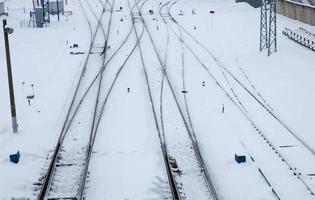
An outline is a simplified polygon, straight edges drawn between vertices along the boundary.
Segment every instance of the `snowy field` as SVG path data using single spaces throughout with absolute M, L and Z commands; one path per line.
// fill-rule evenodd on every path
M 278 51 L 268 58 L 266 50 L 259 52 L 259 31 L 260 9 L 255 9 L 244 3 L 236 3 L 231 0 L 185 0 L 173 1 L 139 0 L 137 6 L 129 8 L 128 0 L 110 0 L 104 10 L 105 1 L 92 0 L 88 1 L 68 0 L 64 10 L 73 12 L 70 16 L 61 16 L 59 23 L 55 15 L 51 16 L 51 23 L 45 28 L 29 28 L 29 11 L 33 9 L 31 0 L 8 0 L 4 2 L 9 16 L 0 16 L 1 21 L 6 18 L 9 26 L 14 27 L 14 33 L 9 35 L 19 131 L 12 134 L 7 80 L 4 41 L 0 38 L 0 112 L 0 200 L 8 200 L 13 198 L 28 199 L 37 199 L 41 187 L 37 185 L 46 172 L 64 122 L 90 47 L 91 35 L 98 25 L 96 18 L 103 14 L 101 26 L 104 30 L 104 37 L 100 31 L 96 35 L 82 84 L 85 90 L 95 75 L 106 65 L 100 84 L 101 90 L 97 93 L 98 78 L 74 119 L 68 138 L 62 147 L 69 157 L 66 164 L 81 163 L 86 149 L 79 146 L 89 139 L 88 133 L 95 131 L 96 135 L 84 188 L 84 197 L 89 200 L 111 200 L 172 199 L 159 138 L 163 134 L 169 155 L 175 158 L 182 173 L 174 175 L 183 199 L 192 200 L 214 199 L 197 159 L 191 136 L 197 140 L 204 163 L 219 199 L 230 200 L 265 200 L 269 199 L 304 200 L 314 199 L 315 185 L 315 135 L 313 129 L 313 119 L 315 115 L 315 52 L 295 43 L 282 34 L 284 28 L 297 29 L 302 26 L 315 34 L 315 27 L 278 15 Z M 57 172 L 63 176 L 55 182 L 71 195 L 76 195 L 81 173 L 79 166 L 75 172 L 71 167 Z M 94 131 L 93 110 L 102 108 L 94 99 L 99 94 L 104 106 L 103 111 L 97 114 L 100 125 Z M 19 150 L 21 154 L 20 163 L 10 163 L 9 156 Z M 234 154 L 246 155 L 246 163 L 237 164 L 234 159 Z M 85 54 L 72 55 L 70 46 L 75 43 L 79 44 L 79 50 Z M 69 197 L 54 189 L 49 197 Z M 104 59 L 102 51 L 106 36 L 108 44 Z M 28 103 L 26 96 L 33 94 L 35 98 Z M 129 0 L 130 5 L 135 5 L 135 0 Z M 215 11 L 214 15 L 209 14 L 210 10 Z M 142 20 L 138 8 L 142 13 Z

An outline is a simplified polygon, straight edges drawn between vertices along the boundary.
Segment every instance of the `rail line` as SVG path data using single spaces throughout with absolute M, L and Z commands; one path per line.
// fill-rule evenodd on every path
M 48 196 L 46 196 L 50 189 L 51 183 L 59 158 L 58 154 L 60 153 L 66 134 L 70 126 L 70 122 L 69 124 L 68 121 L 69 118 L 79 91 L 79 89 L 83 80 L 83 78 L 87 69 L 88 63 L 90 56 L 100 25 L 100 21 L 104 13 L 103 11 L 102 13 L 99 20 L 97 20 L 97 26 L 95 31 L 93 35 L 92 30 L 91 22 L 88 18 L 87 14 L 82 5 L 82 1 L 79 1 L 82 10 L 89 26 L 90 34 L 91 37 L 89 50 L 86 58 L 80 75 L 79 80 L 76 86 L 74 94 L 67 113 L 65 122 L 64 123 L 62 128 L 61 133 L 57 142 L 54 153 L 45 176 L 43 180 L 42 187 L 38 196 L 38 199 L 41 200 L 45 199 Z
M 259 135 L 267 142 L 272 149 L 281 159 L 289 168 L 294 174 L 301 182 L 310 193 L 313 197 L 314 196 L 314 192 L 311 188 L 305 181 L 301 175 L 301 173 L 290 163 L 288 159 L 283 156 L 278 149 L 276 145 L 272 143 L 272 142 L 256 124 L 249 116 L 247 112 L 234 100 L 222 85 L 208 69 L 206 65 L 202 62 L 198 56 L 187 43 L 183 40 L 181 40 L 185 45 L 186 47 L 192 54 L 209 75 L 232 102 L 242 113 L 256 130 Z M 185 32 L 199 45 L 205 50 L 206 50 L 214 61 L 224 70 L 231 76 L 237 80 L 234 80 L 240 84 L 242 83 L 230 72 L 230 71 L 226 69 L 214 55 L 203 45 L 195 38 L 181 25 L 177 22 L 175 18 L 171 15 L 169 11 L 168 12 L 169 16 L 172 22 L 173 22 L 178 26 Z M 264 104 L 260 102 L 256 96 L 254 95 L 243 85 L 245 90 L 257 101 L 259 102 L 259 104 L 269 111 L 270 115 L 272 113 Z M 171 29 L 176 36 L 180 39 L 180 36 L 172 29 Z M 175 4 L 174 2 L 172 6 Z
M 235 82 L 241 86 L 244 90 L 247 93 L 262 107 L 276 120 L 297 140 L 310 152 L 315 156 L 315 150 L 294 132 L 280 117 L 273 112 L 273 110 L 268 103 L 263 101 L 263 102 L 246 87 L 234 74 L 223 65 L 217 57 L 215 57 L 213 53 L 200 42 L 190 33 L 188 32 L 186 28 L 181 25 L 171 14 L 172 13 L 168 12 L 169 15 L 174 23 L 175 23 L 191 38 L 203 49 L 207 52 L 210 57 L 216 62 L 219 67 L 235 80 Z M 261 99 L 262 97 L 260 93 Z M 175 5 L 175 4 L 176 3 L 172 4 Z M 264 104 L 267 103 L 267 105 Z
M 154 106 L 153 95 L 152 96 L 151 86 L 149 82 L 148 74 L 146 64 L 145 66 L 144 58 L 141 46 L 139 34 L 138 33 L 136 28 L 135 26 L 134 32 L 137 38 L 138 42 L 138 49 L 140 53 L 141 62 L 145 77 L 146 85 L 148 91 L 151 107 L 152 110 L 155 123 L 156 129 L 157 130 L 160 143 L 165 167 L 171 192 L 172 198 L 174 200 L 180 200 L 182 199 L 178 188 L 171 168 L 167 149 L 164 136 L 160 129 L 156 110 Z M 133 24 L 136 24 L 135 19 L 141 17 L 141 13 L 139 12 L 135 12 L 133 11 L 135 6 L 137 6 L 138 2 L 135 2 L 134 6 L 131 7 L 129 0 L 128 1 L 128 5 L 130 10 L 130 14 L 132 18 Z M 144 31 L 144 24 L 142 27 L 142 31 L 141 35 Z M 143 2 L 142 6 L 145 3 Z
M 144 19 L 141 14 L 142 13 L 141 8 L 142 10 L 143 3 L 140 9 L 138 5 L 137 4 L 137 8 L 140 14 L 141 20 L 148 34 L 154 50 L 157 57 L 163 73 L 167 82 L 170 87 L 171 92 L 174 99 L 177 107 L 186 129 L 189 137 L 191 141 L 194 152 L 195 155 L 200 168 L 203 173 L 202 174 L 204 175 L 205 183 L 207 184 L 208 190 L 211 194 L 213 199 L 219 199 L 206 166 L 200 152 L 199 145 L 197 139 L 195 135 L 191 130 L 190 128 L 191 128 L 184 115 L 184 113 L 182 109 L 179 104 L 179 102 L 175 94 L 174 88 L 172 86 L 170 78 L 169 78 L 165 67 L 164 67 L 162 59 L 158 51 L 154 42 L 151 34 Z
M 46 193 L 50 190 L 49 187 L 56 169 L 61 164 L 57 162 L 60 158 L 59 154 L 62 150 L 62 145 L 73 120 L 82 104 L 83 100 L 87 98 L 87 95 L 90 90 L 99 76 L 103 73 L 106 68 L 106 66 L 110 61 L 114 57 L 127 41 L 131 33 L 133 27 L 132 26 L 128 34 L 122 43 L 118 47 L 107 61 L 105 64 L 106 55 L 105 54 L 109 31 L 107 31 L 107 37 L 104 49 L 104 55 L 101 68 L 79 101 L 78 105 L 75 108 L 74 102 L 77 97 L 78 91 L 81 84 L 81 81 L 85 74 L 87 67 L 88 60 L 90 55 L 97 32 L 101 23 L 101 20 L 106 8 L 107 2 L 103 5 L 103 10 L 100 18 L 98 21 L 97 29 L 96 30 L 90 45 L 89 52 L 84 64 L 83 69 L 72 100 L 60 136 L 46 175 L 44 178 L 43 186 L 37 199 L 46 199 Z M 90 159 L 92 150 L 96 135 L 98 125 L 100 121 L 106 101 L 115 82 L 115 81 L 119 75 L 117 72 L 116 77 L 111 86 L 110 90 L 107 95 L 105 101 L 102 105 L 101 111 L 98 116 L 98 119 L 95 117 L 97 113 L 98 101 L 100 94 L 100 87 L 101 83 L 99 83 L 99 86 L 94 110 L 93 123 L 89 138 L 87 148 L 85 161 L 83 163 L 84 166 L 83 177 L 79 187 L 78 197 L 62 197 L 65 198 L 82 199 L 84 192 L 84 187 L 87 174 L 88 166 Z M 92 36 L 91 23 L 89 20 L 86 13 L 82 6 L 82 4 L 80 1 L 80 5 L 88 22 L 90 28 L 90 32 Z M 120 70 L 121 70 L 132 53 L 134 51 L 135 47 L 125 61 Z M 111 4 L 111 16 L 113 12 L 113 4 Z M 70 118 L 70 113 L 74 108 L 74 112 Z M 95 13 L 92 14 L 96 17 Z M 53 197 L 48 199 L 54 199 Z
M 171 19 L 172 19 L 169 14 L 169 11 L 172 5 L 174 5 L 174 2 L 172 2 L 168 1 L 160 7 L 160 9 L 159 14 L 168 29 L 169 25 L 168 24 L 164 18 L 167 17 L 165 18 L 169 17 Z M 259 167 L 257 167 L 261 174 L 264 179 L 269 187 L 270 187 L 272 192 L 278 200 L 280 200 L 280 198 L 277 192 L 270 183 L 268 179 L 263 173 Z M 183 49 L 185 45 L 183 41 L 182 31 L 179 26 L 177 26 L 178 32 L 179 30 L 179 35 L 176 35 L 173 29 L 171 28 L 170 28 L 177 37 L 180 42 L 182 46 Z M 185 79 L 184 66 L 183 67 L 182 73 L 183 75 L 183 88 L 185 88 Z M 171 6 L 167 9 L 167 13 L 165 14 L 162 13 L 163 8 L 168 6 L 171 3 L 171 4 Z M 188 106 L 187 99 L 185 99 L 185 106 L 187 111 L 187 115 L 190 116 L 188 109 Z M 255 162 L 255 161 L 252 155 L 249 154 L 253 162 Z M 223 72 L 224 77 L 226 78 L 226 77 Z M 244 147 L 246 149 L 243 143 L 242 144 Z M 234 92 L 232 93 L 235 95 L 236 95 Z M 230 89 L 233 91 L 231 88 Z M 185 90 L 187 89 L 183 89 Z M 239 106 L 241 106 L 240 104 Z M 236 102 L 235 103 L 236 105 Z M 243 109 L 243 106 L 242 107 Z
M 138 42 L 139 41 L 136 41 L 130 52 L 125 59 L 123 63 L 119 68 L 115 75 L 114 79 L 111 84 L 109 90 L 105 96 L 105 97 L 102 103 L 99 104 L 100 108 L 99 117 L 92 122 L 95 123 L 94 127 L 95 127 L 91 132 L 91 136 L 89 144 L 89 147 L 87 152 L 88 156 L 87 156 L 85 168 L 83 178 L 83 182 L 82 186 L 80 190 L 80 199 L 82 199 L 84 194 L 84 188 L 87 177 L 88 167 L 89 169 L 89 164 L 91 160 L 92 152 L 96 137 L 96 136 L 100 122 L 104 113 L 104 110 L 109 97 L 118 79 L 120 74 L 124 68 L 127 62 L 133 54 L 137 46 Z M 132 31 L 134 28 L 134 24 L 132 24 Z M 99 91 L 100 93 L 101 84 L 100 82 Z M 131 30 L 128 34 L 128 39 L 131 32 Z M 100 96 L 99 92 L 97 96 Z M 141 39 L 142 35 L 142 33 L 140 37 Z M 96 108 L 94 109 L 97 109 L 97 105 Z
M 97 91 L 97 95 L 95 100 L 94 113 L 92 123 L 92 128 L 91 126 L 89 141 L 85 159 L 84 165 L 83 176 L 79 189 L 79 198 L 77 199 L 83 199 L 86 180 L 90 161 L 95 138 L 97 133 L 97 129 L 99 124 L 99 122 L 102 116 L 102 109 L 98 114 L 98 109 L 101 90 L 103 79 L 103 75 L 104 71 L 103 70 L 100 74 L 98 87 Z M 105 33 L 103 27 L 102 29 L 104 34 L 105 40 L 104 48 L 102 54 L 103 54 L 103 58 L 102 65 L 100 66 L 104 66 L 107 55 L 108 46 L 108 42 L 110 34 L 114 4 L 114 0 L 113 0 L 111 4 L 110 3 L 111 8 L 110 15 L 107 32 Z M 105 12 L 106 8 L 107 0 L 104 6 L 100 0 L 99 1 L 103 7 L 103 13 Z M 89 5 L 88 1 L 87 2 Z

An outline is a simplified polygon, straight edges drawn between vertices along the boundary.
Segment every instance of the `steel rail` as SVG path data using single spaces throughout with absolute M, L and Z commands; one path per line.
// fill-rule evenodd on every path
M 104 110 L 109 97 L 121 72 L 124 68 L 126 64 L 129 59 L 133 54 L 137 46 L 137 41 L 131 51 L 125 59 L 123 63 L 116 74 L 114 79 L 110 86 L 108 93 L 107 93 L 105 98 L 101 105 L 101 108 L 97 119 L 93 119 L 93 127 L 91 131 L 91 136 L 89 141 L 89 145 L 88 145 L 86 162 L 84 171 L 82 183 L 83 183 L 80 189 L 79 196 L 79 200 L 83 199 L 84 195 L 84 189 L 87 177 L 89 166 L 89 164 L 91 160 L 92 152 L 96 137 L 98 130 L 99 124 L 101 120 L 104 113 Z M 100 96 L 100 92 L 101 84 L 100 82 L 98 93 L 98 96 Z M 98 101 L 95 108 L 96 111 L 98 105 Z M 134 27 L 134 25 L 132 25 L 132 30 Z M 129 35 L 131 32 L 127 35 L 129 39 Z M 103 76 L 102 75 L 103 71 L 101 74 L 101 78 Z M 114 2 L 111 4 L 114 5 Z M 107 65 L 107 64 L 108 63 L 104 64 Z
M 162 69 L 163 74 L 164 74 L 171 91 L 172 94 L 183 121 L 188 134 L 193 146 L 195 155 L 199 164 L 200 168 L 202 168 L 202 172 L 203 172 L 209 191 L 211 192 L 214 199 L 218 199 L 218 197 L 214 188 L 211 178 L 209 174 L 206 166 L 201 155 L 198 142 L 195 136 L 191 131 L 189 127 L 189 123 L 185 118 L 184 114 L 180 106 L 170 79 L 167 72 L 165 67 L 163 67 L 163 62 L 161 57 L 156 47 L 156 45 L 151 34 L 143 17 L 140 15 L 141 16 L 141 20 L 143 23 L 149 36 L 160 65 Z M 141 15 L 142 10 L 141 12 L 142 6 L 140 9 L 138 5 L 137 6 L 137 7 Z
M 182 199 L 173 174 L 172 171 L 170 164 L 167 147 L 165 141 L 165 137 L 161 131 L 159 127 L 158 118 L 157 113 L 155 109 L 154 104 L 151 88 L 149 81 L 148 74 L 146 66 L 144 62 L 144 58 L 142 50 L 141 45 L 140 39 L 137 31 L 135 27 L 134 32 L 135 34 L 138 39 L 138 49 L 140 53 L 141 62 L 144 73 L 145 79 L 150 101 L 151 107 L 153 114 L 156 130 L 157 130 L 161 148 L 163 157 L 163 159 L 170 188 L 173 200 L 180 200 Z M 135 2 L 135 5 L 131 8 L 129 0 L 128 0 L 128 4 L 130 9 L 130 14 L 132 17 L 133 23 L 135 23 L 134 19 L 133 10 L 135 6 L 137 6 L 138 2 Z M 140 34 L 143 34 L 144 30 L 144 25 L 142 22 L 142 33 Z M 136 12 L 140 14 L 138 15 L 141 16 L 141 12 Z M 144 3 L 141 5 L 144 5 L 145 1 Z
M 42 185 L 43 185 L 39 193 L 38 198 L 39 200 L 43 200 L 44 199 L 52 177 L 52 175 L 55 169 L 55 164 L 58 158 L 57 154 L 58 155 L 61 149 L 61 145 L 63 142 L 65 135 L 65 131 L 67 123 L 69 117 L 79 90 L 80 86 L 86 70 L 87 68 L 87 64 L 90 57 L 90 53 L 92 49 L 99 28 L 100 22 L 98 24 L 94 33 L 93 35 L 92 30 L 92 28 L 91 23 L 87 16 L 86 12 L 83 8 L 81 1 L 79 1 L 81 9 L 87 21 L 89 27 L 90 33 L 90 44 L 87 56 L 83 65 L 82 71 L 81 71 L 79 79 L 75 89 L 75 91 L 70 104 L 60 135 L 58 139 L 57 144 L 46 174 L 43 181 Z M 103 12 L 101 16 L 100 19 L 103 15 Z
M 183 40 L 183 42 L 188 50 L 189 50 L 196 59 L 200 64 L 206 71 L 208 74 L 220 88 L 232 102 L 241 112 L 245 117 L 257 131 L 260 136 L 262 136 L 273 150 L 289 168 L 292 172 L 293 171 L 298 180 L 300 180 L 302 183 L 310 193 L 313 197 L 314 196 L 314 192 L 303 179 L 300 172 L 289 162 L 287 158 L 286 158 L 281 154 L 280 153 L 276 145 L 274 145 L 271 141 L 264 133 L 254 121 L 249 117 L 248 113 L 246 113 L 230 95 L 222 85 L 208 69 L 207 67 L 200 59 L 197 55 L 187 43 Z M 172 21 L 176 23 L 176 20 L 171 16 L 171 21 Z M 173 30 L 171 29 L 178 38 L 179 38 L 178 34 Z
M 276 120 L 297 140 L 311 153 L 315 156 L 315 150 L 304 140 L 295 133 L 278 115 L 274 113 L 273 109 L 266 105 L 261 101 L 258 99 L 256 95 L 255 95 L 238 79 L 236 77 L 232 72 L 225 67 L 213 53 L 200 42 L 185 28 L 172 16 L 170 12 L 169 13 L 169 14 L 173 21 L 180 26 L 183 31 L 189 36 L 202 48 L 206 51 L 217 64 L 217 65 L 229 74 L 245 91 L 246 92 Z
M 118 52 L 123 46 L 127 41 L 131 33 L 133 27 L 132 26 L 128 34 L 124 40 L 118 47 L 105 64 L 104 65 L 105 59 L 105 55 L 103 61 L 103 65 L 101 69 L 95 77 L 89 87 L 86 91 L 81 99 L 79 104 L 76 109 L 74 114 L 70 121 L 71 121 L 69 124 L 69 127 L 75 115 L 83 100 L 87 94 L 89 90 L 101 73 L 105 70 L 106 66 L 110 61 Z M 80 187 L 80 199 L 82 198 L 83 190 L 81 190 L 83 188 L 84 190 L 84 186 L 86 177 L 86 173 L 84 175 L 84 181 L 80 182 L 84 185 Z M 91 155 L 91 151 L 88 151 L 87 154 L 88 160 L 90 159 Z M 88 149 L 92 149 L 91 146 L 91 142 L 89 142 Z M 93 137 L 93 142 L 94 144 L 95 136 L 91 137 L 90 136 L 90 141 Z M 131 54 L 130 54 L 126 60 L 130 57 Z M 105 9 L 103 9 L 103 14 L 105 11 Z M 109 94 L 109 92 L 107 97 L 108 99 Z M 117 74 L 116 78 L 116 80 L 118 76 Z M 91 135 L 92 133 L 94 131 L 91 131 Z M 87 172 L 87 170 L 83 171 L 85 172 Z M 125 61 L 124 66 L 126 62 L 127 61 Z M 100 24 L 100 20 L 99 23 L 97 24 Z M 102 4 L 103 6 L 105 5 L 103 4 Z M 82 7 L 80 8 L 84 9 Z M 95 33 L 96 34 L 97 30 Z M 82 4 L 80 5 L 82 6 Z M 87 164 L 86 166 L 88 166 Z

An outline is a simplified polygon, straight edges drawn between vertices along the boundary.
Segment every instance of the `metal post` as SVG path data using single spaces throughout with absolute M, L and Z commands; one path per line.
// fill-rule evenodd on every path
M 272 55 L 270 54 L 277 51 L 277 28 L 276 11 L 276 0 L 270 0 L 270 4 L 269 19 L 269 34 L 268 43 L 268 56 Z
M 41 3 L 43 15 L 43 20 L 42 24 L 43 22 L 43 28 L 44 26 L 46 17 L 45 12 L 45 7 L 46 9 L 44 0 L 41 0 Z
M 6 27 L 7 23 L 6 19 L 3 19 L 3 28 L 5 44 L 6 58 L 7 64 L 8 82 L 9 87 L 10 103 L 11 112 L 12 120 L 12 125 L 13 131 L 15 134 L 18 130 L 18 127 L 16 115 L 16 110 L 14 94 L 13 81 L 12 74 L 11 61 L 10 56 L 9 43 L 8 34 L 9 34 L 13 33 L 13 29 L 9 28 Z
M 59 13 L 60 12 L 59 8 L 60 10 L 59 5 L 59 0 L 56 0 L 57 6 L 57 11 L 58 21 L 60 21 L 60 18 Z
M 211 15 L 211 29 L 213 26 L 213 15 Z

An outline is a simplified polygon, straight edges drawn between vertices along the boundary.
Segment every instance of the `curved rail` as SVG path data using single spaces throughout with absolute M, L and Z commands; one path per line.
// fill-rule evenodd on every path
M 155 53 L 156 54 L 163 73 L 170 88 L 172 95 L 174 99 L 183 121 L 188 134 L 193 146 L 195 155 L 199 164 L 200 168 L 201 168 L 203 173 L 209 190 L 212 194 L 213 199 L 218 199 L 218 196 L 216 192 L 210 176 L 209 174 L 206 166 L 201 155 L 198 142 L 196 137 L 192 131 L 190 130 L 190 126 L 186 119 L 185 118 L 184 114 L 179 104 L 179 102 L 171 82 L 170 78 L 169 78 L 165 67 L 164 67 L 162 59 L 156 47 L 156 45 L 144 19 L 141 14 L 142 10 L 141 12 L 142 6 L 140 9 L 138 5 L 137 6 L 137 7 L 140 13 L 142 23 L 143 23 L 148 33 L 149 37 L 154 49 Z
M 300 172 L 294 167 L 292 165 L 279 151 L 276 145 L 274 145 L 271 141 L 255 123 L 249 116 L 247 112 L 235 101 L 221 84 L 215 77 L 208 69 L 206 66 L 192 49 L 186 42 L 182 40 L 183 44 L 185 44 L 186 47 L 192 54 L 200 64 L 206 71 L 208 74 L 215 82 L 226 95 L 232 102 L 242 113 L 251 124 L 264 139 L 274 151 L 282 160 L 282 161 L 286 163 L 290 170 L 294 172 L 294 173 L 297 177 L 311 194 L 313 197 L 314 193 L 314 192 L 311 188 L 303 179 Z M 184 32 L 185 32 L 198 44 L 204 48 L 216 62 L 219 65 L 226 69 L 214 55 L 195 38 L 181 25 L 180 25 L 172 15 L 170 15 L 171 21 L 178 24 Z M 259 101 L 255 95 L 251 94 L 254 95 L 251 97 L 255 98 L 255 100 Z M 174 33 L 179 39 L 179 35 L 173 30 Z M 262 106 L 265 105 L 260 102 Z M 266 106 L 263 108 L 268 109 Z M 229 72 L 227 69 L 227 73 L 229 74 Z M 250 92 L 249 89 L 248 92 Z
M 125 59 L 123 63 L 116 74 L 114 79 L 110 86 L 109 90 L 104 100 L 100 105 L 101 107 L 98 118 L 93 120 L 93 127 L 94 127 L 91 132 L 91 135 L 87 152 L 87 156 L 83 177 L 82 183 L 83 183 L 80 189 L 79 195 L 79 199 L 83 199 L 85 183 L 86 183 L 87 176 L 88 172 L 89 164 L 91 160 L 92 152 L 96 137 L 100 121 L 101 121 L 104 111 L 107 102 L 119 76 L 121 72 L 124 68 L 126 64 L 129 59 L 133 54 L 137 46 L 138 42 L 137 40 L 131 51 Z M 98 93 L 98 97 L 100 91 L 101 83 L 100 84 Z M 134 25 L 132 23 L 132 29 L 130 30 L 134 29 Z M 95 108 L 96 109 L 97 109 L 98 105 L 97 107 L 98 103 Z M 128 37 L 129 39 L 129 34 L 132 32 L 129 32 Z M 111 4 L 114 5 L 114 4 L 115 3 Z M 141 36 L 142 38 L 142 33 Z M 101 76 L 102 78 L 102 73 Z
M 78 92 L 87 67 L 87 64 L 90 57 L 90 53 L 92 50 L 93 45 L 100 25 L 100 20 L 99 20 L 95 31 L 93 35 L 93 33 L 91 23 L 87 16 L 86 12 L 83 8 L 81 1 L 79 1 L 82 11 L 87 21 L 89 27 L 90 35 L 90 44 L 87 56 L 83 65 L 83 67 L 80 75 L 79 80 L 76 86 L 74 94 L 71 101 L 70 106 L 67 112 L 66 118 L 62 128 L 61 133 L 58 139 L 56 147 L 50 163 L 46 174 L 43 181 L 42 187 L 38 196 L 38 200 L 43 200 L 45 197 L 47 190 L 49 187 L 53 172 L 54 172 L 55 168 L 55 164 L 58 159 L 58 155 L 61 149 L 61 146 L 65 137 L 65 132 L 68 120 L 70 116 L 71 111 L 73 108 L 74 102 L 77 97 Z M 101 15 L 100 19 L 101 19 L 104 13 L 104 11 Z
M 154 106 L 153 98 L 151 88 L 149 81 L 148 74 L 146 66 L 144 62 L 144 58 L 140 42 L 139 35 L 135 27 L 134 32 L 135 34 L 138 39 L 138 47 L 140 54 L 141 62 L 145 77 L 146 85 L 148 91 L 151 107 L 152 110 L 155 123 L 156 129 L 157 130 L 161 148 L 162 150 L 163 159 L 170 187 L 173 200 L 180 200 L 182 199 L 173 174 L 172 171 L 170 164 L 167 147 L 165 141 L 165 137 L 163 133 L 160 129 L 159 126 L 157 113 Z M 138 8 L 138 2 L 135 2 L 135 5 L 131 8 L 129 0 L 128 1 L 128 5 L 130 9 L 130 15 L 131 15 L 133 19 L 133 23 L 135 23 L 134 19 L 133 10 L 136 5 Z M 142 34 L 144 31 L 145 27 L 143 23 L 142 30 Z M 142 7 L 147 0 L 145 0 L 141 5 Z M 138 12 L 136 12 L 139 13 L 140 18 L 142 13 Z
M 222 69 L 234 79 L 245 91 L 246 92 L 276 120 L 297 140 L 310 152 L 315 156 L 315 150 L 305 141 L 296 134 L 279 116 L 274 113 L 272 108 L 270 106 L 266 105 L 260 100 L 238 79 L 236 77 L 232 72 L 225 67 L 213 53 L 200 42 L 185 28 L 172 16 L 170 12 L 169 13 L 169 14 L 173 22 L 174 22 L 190 37 L 203 49 L 207 52 L 210 57 L 216 62 L 218 66 Z

